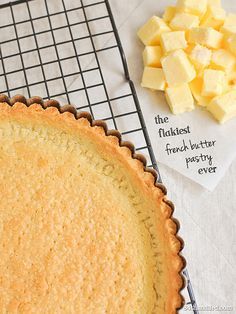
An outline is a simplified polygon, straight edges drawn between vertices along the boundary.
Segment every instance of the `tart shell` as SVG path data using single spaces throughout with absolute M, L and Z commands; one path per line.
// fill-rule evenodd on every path
M 182 308 L 184 300 L 180 292 L 185 286 L 185 281 L 182 272 L 186 265 L 185 260 L 181 254 L 184 244 L 182 239 L 177 234 L 179 230 L 179 222 L 173 217 L 174 207 L 173 203 L 166 199 L 167 192 L 165 186 L 158 182 L 158 174 L 155 170 L 146 167 L 147 162 L 144 156 L 140 154 L 136 154 L 133 144 L 126 141 L 122 141 L 121 134 L 115 130 L 108 130 L 106 123 L 100 120 L 93 120 L 90 114 L 86 112 L 79 112 L 71 105 L 60 106 L 59 102 L 53 100 L 43 101 L 43 99 L 39 97 L 34 97 L 27 99 L 21 95 L 17 95 L 11 98 L 7 97 L 6 95 L 0 94 L 0 105 L 7 104 L 13 107 L 15 112 L 18 111 L 20 112 L 23 106 L 31 107 L 30 110 L 36 111 L 44 109 L 46 111 L 50 114 L 56 115 L 60 114 L 63 116 L 63 120 L 69 124 L 71 124 L 71 120 L 77 120 L 84 119 L 95 132 L 107 137 L 107 138 L 112 145 L 123 147 L 122 153 L 127 160 L 128 165 L 131 158 L 137 161 L 131 165 L 134 166 L 138 176 L 145 180 L 145 184 L 156 193 L 158 193 L 158 197 L 161 201 L 161 209 L 166 220 L 165 229 L 171 250 L 173 271 L 170 275 L 173 276 L 173 280 L 169 294 L 171 303 L 167 307 L 167 314 L 178 313 L 178 310 Z M 10 110 L 6 106 L 5 110 Z

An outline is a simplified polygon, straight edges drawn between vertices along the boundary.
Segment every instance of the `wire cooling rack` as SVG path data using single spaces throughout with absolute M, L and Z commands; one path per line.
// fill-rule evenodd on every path
M 159 174 L 155 157 L 151 145 L 133 82 L 130 78 L 125 56 L 108 0 L 80 0 L 76 1 L 62 0 L 20 0 L 0 5 L 0 91 L 11 96 L 18 94 L 23 94 L 27 97 L 39 95 L 46 99 L 54 98 L 63 103 L 76 104 L 76 109 L 90 112 L 94 119 L 104 119 L 110 129 L 119 129 L 124 140 L 132 141 L 135 145 L 137 151 L 145 155 L 149 166 L 155 168 Z M 198 313 L 192 286 L 186 269 L 184 273 L 188 288 L 183 292 L 186 302 L 186 310 Z

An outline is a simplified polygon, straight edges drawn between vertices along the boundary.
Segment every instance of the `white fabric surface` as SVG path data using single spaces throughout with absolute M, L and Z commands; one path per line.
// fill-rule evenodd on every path
M 199 309 L 204 309 L 199 313 L 209 313 L 209 306 L 214 313 L 236 313 L 236 161 L 235 159 L 220 183 L 212 193 L 177 172 L 164 165 L 159 163 L 159 166 L 163 181 L 168 190 L 168 196 L 174 203 L 176 208 L 175 215 L 180 221 L 181 225 L 181 229 L 180 234 L 185 241 L 184 255 L 187 259 L 189 272 L 198 304 Z M 133 73 L 132 67 L 141 62 L 135 58 L 141 53 L 138 43 L 136 47 L 139 51 L 135 51 L 131 54 L 127 38 L 137 41 L 135 32 L 131 35 L 129 25 L 133 23 L 129 21 L 129 18 L 136 19 L 137 17 L 132 13 L 136 8 L 144 3 L 142 0 L 132 0 L 127 2 L 126 0 L 110 0 L 116 22 L 127 57 L 131 72 Z M 163 4 L 168 5 L 176 2 L 167 0 L 163 1 L 145 0 L 145 4 L 146 9 L 143 15 L 143 19 L 140 23 L 140 25 L 152 15 L 163 11 Z M 137 77 L 131 76 L 135 82 L 141 105 L 142 107 L 143 94 L 140 90 Z M 231 7 L 236 4 L 235 1 L 223 0 L 223 4 L 226 9 Z M 226 312 L 223 307 L 232 307 L 233 310 Z M 186 310 L 182 310 L 182 313 L 192 313 Z M 152 10 L 156 6 L 156 11 Z
M 221 182 L 213 192 L 209 192 L 195 183 L 173 170 L 160 163 L 159 166 L 164 183 L 168 190 L 169 198 L 175 203 L 176 209 L 175 216 L 180 220 L 181 226 L 181 230 L 180 234 L 185 241 L 185 246 L 184 255 L 187 259 L 189 272 L 199 307 L 216 306 L 230 306 L 235 308 L 232 313 L 236 313 L 236 224 L 236 161 L 234 161 Z M 127 38 L 131 38 L 138 43 L 135 32 L 129 28 L 129 17 L 143 2 L 143 0 L 110 0 L 113 11 L 132 73 L 132 67 L 134 67 L 136 62 L 140 64 L 140 59 L 135 59 L 133 56 L 140 58 L 140 50 L 131 53 L 126 44 Z M 146 11 L 140 24 L 155 12 L 153 12 L 154 2 L 159 14 L 163 8 L 157 0 L 144 0 L 146 4 Z M 136 83 L 137 90 L 139 94 L 142 107 L 142 94 L 139 86 L 137 77 L 132 77 Z M 168 5 L 172 1 L 166 0 L 164 4 Z M 223 312 L 215 309 L 214 313 L 221 313 Z M 200 313 L 209 313 L 209 311 L 203 311 Z M 186 311 L 181 311 L 184 313 L 193 313 Z M 137 18 L 133 14 L 132 19 Z M 149 120 L 145 122 L 149 125 Z M 52 2 L 53 0 L 49 0 L 48 3 Z M 233 3 L 229 0 L 228 3 Z

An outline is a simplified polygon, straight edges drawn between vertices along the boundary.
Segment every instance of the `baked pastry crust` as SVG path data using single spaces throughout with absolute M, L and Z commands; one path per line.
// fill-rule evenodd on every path
M 179 224 L 172 216 L 174 207 L 166 198 L 164 185 L 156 184 L 156 175 L 154 171 L 145 168 L 145 159 L 140 155 L 135 154 L 131 143 L 122 142 L 118 131 L 108 131 L 104 122 L 92 120 L 88 113 L 79 113 L 71 106 L 60 107 L 56 101 L 43 102 L 38 96 L 28 100 L 21 96 L 17 96 L 11 99 L 1 94 L 0 99 L 0 184 L 3 195 L 0 200 L 0 215 L 3 224 L 0 230 L 0 253 L 3 257 L 0 261 L 0 312 L 17 313 L 129 313 L 145 313 L 172 314 L 182 307 L 183 299 L 180 292 L 184 285 L 181 272 L 185 266 L 185 261 L 180 254 L 184 243 L 177 235 Z M 27 223 L 29 216 L 31 221 Z

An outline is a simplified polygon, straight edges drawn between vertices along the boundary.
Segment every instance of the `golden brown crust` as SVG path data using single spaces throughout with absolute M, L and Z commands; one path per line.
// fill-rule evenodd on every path
M 87 113 L 78 113 L 73 106 L 68 105 L 61 108 L 57 101 L 50 100 L 45 102 L 39 97 L 34 97 L 30 99 L 26 99 L 22 96 L 18 95 L 10 99 L 4 95 L 0 95 L 0 111 L 9 111 L 10 106 L 3 106 L 3 103 L 13 106 L 15 115 L 22 111 L 26 104 L 30 108 L 29 113 L 30 117 L 41 112 L 43 107 L 45 116 L 51 117 L 51 121 L 55 121 L 60 124 L 61 122 L 73 132 L 73 130 L 77 131 L 77 126 L 88 128 L 89 136 L 93 137 L 94 140 L 101 141 L 101 143 L 106 143 L 107 150 L 113 150 L 119 153 L 119 158 L 123 157 L 123 161 L 126 165 L 127 169 L 138 183 L 142 186 L 144 193 L 149 193 L 159 203 L 165 222 L 164 228 L 166 243 L 168 243 L 169 250 L 167 253 L 172 266 L 169 270 L 169 274 L 170 282 L 168 282 L 168 302 L 166 305 L 166 313 L 170 314 L 175 313 L 183 306 L 183 299 L 180 293 L 184 286 L 184 279 L 181 273 L 185 265 L 185 259 L 179 254 L 183 248 L 183 241 L 177 235 L 179 228 L 179 224 L 177 220 L 172 217 L 174 209 L 173 204 L 165 198 L 166 190 L 162 184 L 156 183 L 157 179 L 157 173 L 152 169 L 146 168 L 146 161 L 143 156 L 135 153 L 132 143 L 122 142 L 120 133 L 116 131 L 108 131 L 106 124 L 102 121 L 96 121 L 92 120 L 91 115 Z M 23 114 L 26 114 L 25 109 Z

